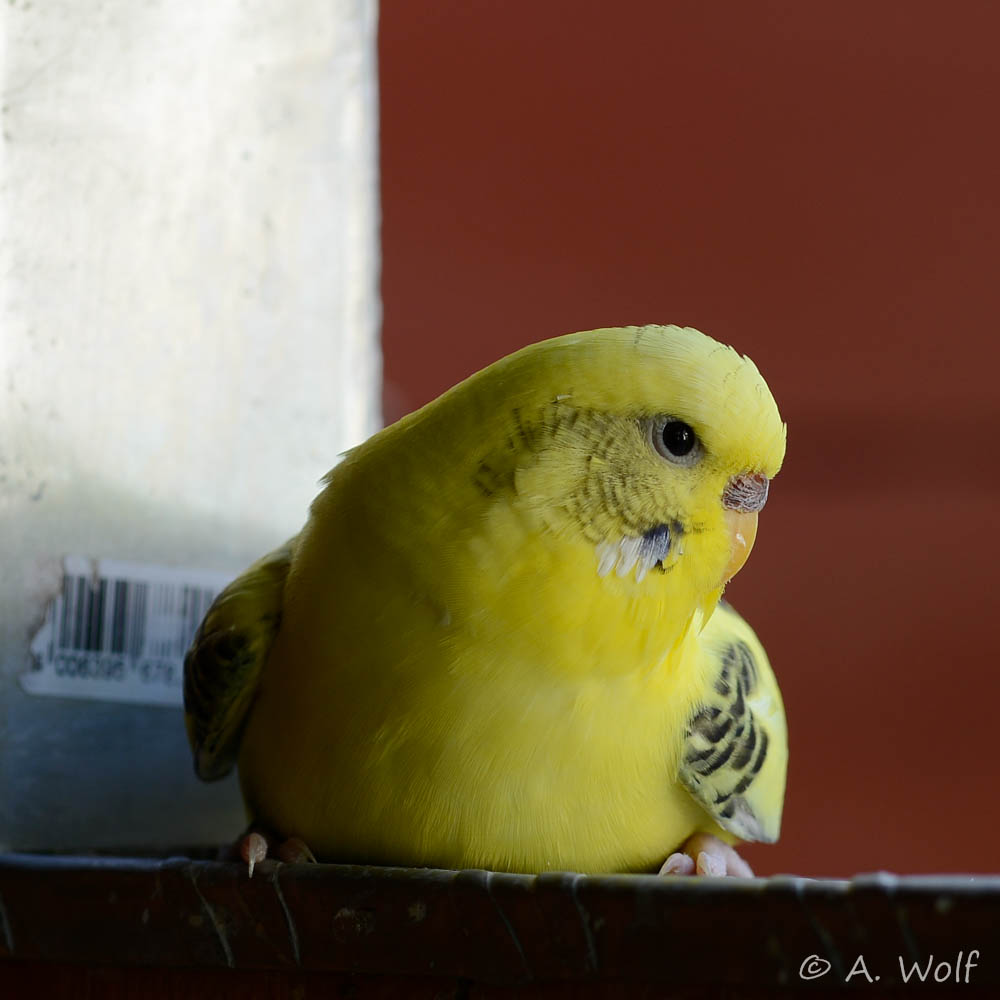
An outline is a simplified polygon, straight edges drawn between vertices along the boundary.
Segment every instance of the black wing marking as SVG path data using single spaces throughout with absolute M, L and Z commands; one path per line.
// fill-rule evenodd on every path
M 220 594 L 207 613 L 185 658 L 184 685 L 185 719 L 196 772 L 203 780 L 217 780 L 230 772 L 238 755 L 240 742 L 250 707 L 255 697 L 260 674 L 280 625 L 285 583 L 293 552 L 293 540 L 261 559 L 235 580 Z
M 698 801 L 722 828 L 745 840 L 773 842 L 778 837 L 787 755 L 784 715 L 777 686 L 763 650 L 746 623 L 727 605 L 718 607 L 703 636 L 711 686 L 689 722 L 685 735 L 679 776 Z

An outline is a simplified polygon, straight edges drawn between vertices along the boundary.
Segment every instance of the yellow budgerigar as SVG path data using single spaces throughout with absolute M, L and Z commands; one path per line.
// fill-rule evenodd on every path
M 537 343 L 491 365 L 355 448 L 330 472 L 301 533 L 236 579 L 210 608 L 187 657 L 185 676 L 186 720 L 198 775 L 211 781 L 237 768 L 251 826 L 240 847 L 251 866 L 272 846 L 305 845 L 323 860 L 508 870 L 649 871 L 750 874 L 730 844 L 737 840 L 773 841 L 778 837 L 787 762 L 786 730 L 780 693 L 763 649 L 749 626 L 720 597 L 753 546 L 758 516 L 785 453 L 785 429 L 765 380 L 749 359 L 691 328 L 649 326 L 589 331 Z

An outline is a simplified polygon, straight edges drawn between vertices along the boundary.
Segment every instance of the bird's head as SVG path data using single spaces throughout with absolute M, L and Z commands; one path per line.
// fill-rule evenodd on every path
M 665 326 L 600 329 L 534 344 L 481 372 L 482 385 L 473 392 L 485 410 L 502 411 L 507 422 L 497 444 L 480 461 L 476 482 L 485 494 L 513 492 L 514 504 L 534 518 L 547 537 L 573 542 L 575 551 L 589 550 L 590 572 L 627 597 L 652 597 L 659 608 L 688 619 L 699 607 L 710 614 L 726 582 L 742 567 L 755 540 L 758 516 L 785 452 L 785 428 L 771 393 L 752 361 L 694 329 Z

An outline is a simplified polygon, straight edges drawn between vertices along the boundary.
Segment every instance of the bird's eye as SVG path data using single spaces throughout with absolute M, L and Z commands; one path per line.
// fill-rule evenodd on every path
M 695 432 L 690 425 L 683 421 L 670 417 L 653 420 L 651 428 L 651 436 L 654 447 L 659 454 L 674 464 L 689 466 L 694 464 L 700 459 L 702 452 L 701 445 Z

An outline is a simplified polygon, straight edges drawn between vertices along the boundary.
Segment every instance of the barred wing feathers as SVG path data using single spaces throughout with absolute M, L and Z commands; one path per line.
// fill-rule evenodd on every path
M 728 605 L 721 602 L 700 637 L 705 651 L 708 686 L 704 699 L 688 723 L 679 777 L 684 785 L 722 828 L 745 841 L 775 842 L 779 836 L 787 762 L 786 724 L 780 692 L 764 650 L 750 626 Z
M 202 622 L 185 659 L 184 682 L 185 720 L 197 775 L 204 780 L 219 780 L 231 771 L 237 758 L 243 729 L 257 690 L 260 674 L 280 625 L 285 583 L 296 540 L 292 540 L 258 561 L 220 593 Z

